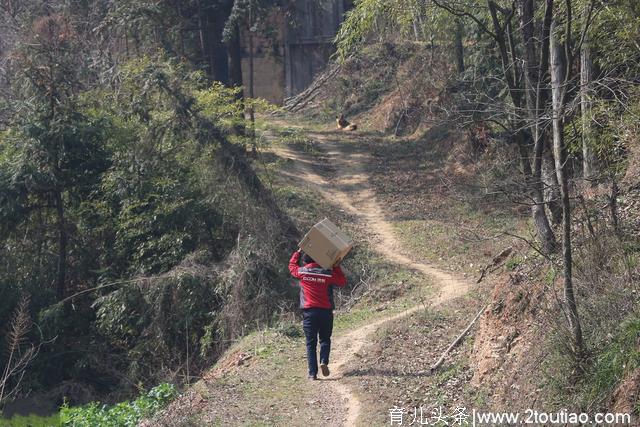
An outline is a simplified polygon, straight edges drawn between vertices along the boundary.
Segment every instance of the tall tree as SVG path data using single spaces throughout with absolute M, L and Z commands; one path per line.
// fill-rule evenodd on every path
M 534 151 L 542 151 L 543 138 L 536 139 L 531 131 L 528 110 L 535 107 L 536 99 L 525 91 L 525 82 L 531 79 L 537 68 L 532 62 L 534 57 L 533 52 L 528 49 L 525 55 L 526 59 L 524 74 L 521 68 L 514 27 L 514 21 L 516 14 L 516 2 L 512 2 L 510 6 L 504 7 L 492 0 L 486 1 L 490 24 L 486 24 L 484 19 L 474 14 L 475 9 L 468 4 L 461 4 L 445 0 L 432 0 L 436 6 L 459 18 L 471 19 L 482 33 L 490 37 L 495 43 L 501 66 L 502 78 L 514 111 L 508 113 L 513 131 L 513 139 L 519 150 L 521 167 L 529 194 L 532 200 L 532 215 L 542 250 L 546 255 L 554 252 L 556 245 L 555 235 L 550 225 L 544 203 L 544 196 L 541 177 L 541 166 L 535 160 L 538 156 L 534 155 L 534 163 L 532 168 L 530 148 L 534 146 Z M 532 31 L 532 27 L 523 28 L 525 35 Z M 533 8 L 532 4 L 524 3 L 523 7 Z M 533 25 L 529 18 L 525 23 Z
M 591 128 L 592 115 L 591 108 L 592 103 L 591 98 L 591 86 L 593 78 L 593 65 L 591 57 L 591 49 L 589 37 L 589 31 L 586 31 L 583 40 L 580 51 L 580 94 L 582 137 L 583 171 L 583 178 L 591 186 L 595 185 L 596 167 L 596 161 L 594 153 L 594 143 Z M 586 7 L 583 13 L 583 20 L 588 20 L 590 12 Z
M 523 98 L 524 81 L 520 74 L 515 43 L 515 37 L 512 20 L 515 13 L 515 4 L 506 9 L 499 6 L 493 0 L 488 0 L 487 3 L 493 26 L 493 36 L 497 44 L 505 80 L 511 100 L 518 111 L 527 111 L 526 104 L 528 98 L 535 115 L 539 108 L 540 89 L 533 93 L 533 82 L 540 79 L 544 70 L 546 58 L 542 55 L 537 72 L 534 63 L 533 49 L 526 48 L 528 54 L 524 56 L 530 60 L 526 62 L 527 69 L 524 73 L 525 79 L 531 79 L 531 91 Z M 541 162 L 544 139 L 542 138 L 538 128 L 535 128 L 533 134 L 524 130 L 528 127 L 527 122 L 520 118 L 513 124 L 518 134 L 517 140 L 521 154 L 521 160 L 526 179 L 533 197 L 532 214 L 543 250 L 548 255 L 555 250 L 556 243 L 555 236 L 551 228 L 544 206 L 544 199 L 541 176 Z M 529 160 L 528 147 L 534 146 L 534 164 L 532 170 Z M 528 24 L 534 25 L 531 19 L 525 19 L 526 24 L 523 28 L 525 34 L 532 32 Z M 533 5 L 525 4 L 525 8 L 530 9 Z M 532 79 L 532 74 L 538 76 Z M 501 21 L 499 15 L 504 16 Z
M 229 85 L 232 87 L 243 87 L 242 58 L 242 50 L 239 25 L 235 23 L 228 27 L 225 34 L 225 40 L 227 44 L 229 63 Z M 238 91 L 238 95 L 241 99 L 243 96 L 242 91 Z
M 544 12 L 540 36 L 535 35 L 535 12 L 536 8 L 534 0 L 522 0 L 520 9 L 521 17 L 521 27 L 524 49 L 524 86 L 527 106 L 526 110 L 530 130 L 533 137 L 533 170 L 532 185 L 534 186 L 533 197 L 535 203 L 534 210 L 534 219 L 545 204 L 549 206 L 553 222 L 557 224 L 561 219 L 561 209 L 558 200 L 557 190 L 558 186 L 553 163 L 553 157 L 548 145 L 549 139 L 547 121 L 543 119 L 548 99 L 549 53 L 549 32 L 554 0 L 547 0 Z M 548 189 L 546 198 L 544 188 L 545 184 Z
M 562 228 L 562 248 L 564 295 L 568 311 L 569 322 L 572 330 L 575 354 L 582 356 L 584 352 L 584 348 L 581 324 L 577 309 L 577 305 L 573 286 L 571 228 L 571 210 L 567 156 L 567 149 L 564 139 L 564 120 L 566 111 L 567 87 L 569 79 L 571 59 L 570 55 L 571 13 L 571 0 L 567 4 L 566 28 L 564 43 L 560 42 L 556 18 L 552 19 L 550 33 L 551 79 L 553 120 L 552 118 L 554 148 L 556 171 L 560 187 L 563 213 Z
M 258 34 L 271 43 L 275 43 L 274 29 L 270 24 L 268 18 L 274 7 L 279 5 L 279 0 L 234 0 L 232 9 L 224 29 L 224 38 L 230 50 L 229 55 L 233 85 L 238 86 L 243 83 L 241 63 L 241 44 L 242 36 L 246 36 L 249 65 L 248 74 L 248 91 L 243 94 L 252 100 L 255 95 L 254 86 L 254 63 L 256 51 L 256 38 Z M 255 129 L 255 110 L 251 100 L 246 105 L 248 112 L 251 129 L 252 151 L 256 152 Z
M 23 41 L 15 54 L 16 66 L 22 70 L 24 77 L 14 80 L 15 96 L 11 103 L 22 112 L 10 118 L 10 125 L 16 131 L 9 135 L 15 148 L 10 180 L 3 181 L 3 216 L 11 223 L 18 224 L 27 222 L 35 212 L 46 216 L 53 214 L 53 226 L 56 236 L 57 266 L 54 282 L 58 300 L 65 298 L 68 282 L 71 225 L 67 215 L 67 206 L 83 192 L 87 185 L 107 166 L 102 148 L 99 144 L 100 125 L 79 113 L 75 103 L 81 86 L 80 79 L 86 64 L 82 62 L 83 55 L 78 55 L 78 36 L 63 15 L 48 15 L 36 19 L 28 36 Z
M 232 1 L 226 0 L 196 0 L 198 8 L 203 54 L 206 60 L 209 77 L 213 80 L 228 84 L 230 78 L 227 46 L 223 40 L 223 34 L 226 22 L 231 12 L 232 5 Z

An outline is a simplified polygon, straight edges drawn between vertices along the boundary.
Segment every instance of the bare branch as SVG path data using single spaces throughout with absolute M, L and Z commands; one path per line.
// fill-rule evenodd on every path
M 455 16 L 460 17 L 466 17 L 472 19 L 484 32 L 490 36 L 495 39 L 496 35 L 491 31 L 488 28 L 481 20 L 474 15 L 466 11 L 458 10 L 448 5 L 440 0 L 432 0 L 433 4 L 440 8 L 445 10 Z

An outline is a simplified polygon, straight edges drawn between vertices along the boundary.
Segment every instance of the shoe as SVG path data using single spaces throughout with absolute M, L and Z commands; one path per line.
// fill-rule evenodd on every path
M 317 380 L 317 375 L 309 375 L 308 378 L 310 380 Z
M 325 376 L 325 377 L 330 375 L 330 371 L 328 365 L 325 363 L 321 363 L 320 366 L 323 376 Z

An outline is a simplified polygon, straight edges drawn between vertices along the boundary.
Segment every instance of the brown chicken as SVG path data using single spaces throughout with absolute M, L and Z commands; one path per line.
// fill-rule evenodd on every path
M 341 114 L 336 120 L 338 129 L 349 131 L 352 131 L 357 129 L 357 125 L 352 123 L 351 123 L 344 118 L 344 114 Z

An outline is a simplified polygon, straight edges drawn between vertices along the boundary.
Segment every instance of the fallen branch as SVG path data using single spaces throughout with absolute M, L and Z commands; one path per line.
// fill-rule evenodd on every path
M 459 344 L 462 340 L 468 333 L 472 327 L 486 309 L 486 305 L 478 312 L 474 318 L 461 334 L 456 338 L 442 354 L 437 362 L 430 367 L 429 373 L 432 373 L 440 367 L 444 361 L 448 353 Z
M 494 271 L 501 264 L 502 264 L 511 253 L 513 249 L 512 247 L 508 247 L 501 252 L 493 259 L 491 263 L 484 267 L 479 278 L 477 279 L 476 283 L 480 283 L 488 272 L 490 273 Z
M 304 91 L 299 94 L 284 100 L 283 108 L 288 111 L 293 112 L 298 112 L 317 96 L 319 89 L 326 83 L 337 75 L 340 70 L 339 64 L 332 64 L 328 69 L 319 75 Z
M 406 109 L 403 109 L 402 111 L 395 127 L 394 133 L 394 137 L 397 137 L 400 124 L 405 115 L 406 111 Z

